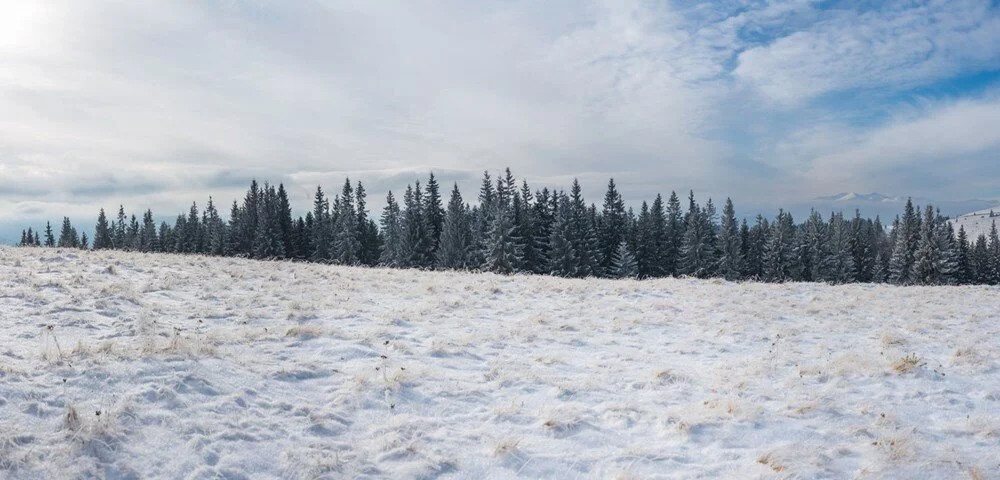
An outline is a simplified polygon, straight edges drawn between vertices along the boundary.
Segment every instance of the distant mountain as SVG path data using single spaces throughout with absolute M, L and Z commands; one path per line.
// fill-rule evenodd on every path
M 841 212 L 852 217 L 856 209 L 865 217 L 880 216 L 886 224 L 903 211 L 907 199 L 905 195 L 889 195 L 877 192 L 869 193 L 843 192 L 833 195 L 816 197 L 815 199 L 780 206 L 791 213 L 796 220 L 804 220 L 813 209 L 826 217 L 832 212 Z M 936 200 L 918 197 L 912 197 L 915 206 L 933 205 L 941 210 L 942 215 L 954 218 L 967 213 L 992 208 L 1000 208 L 1000 201 L 979 199 L 955 200 Z M 777 210 L 773 207 L 749 205 L 743 215 L 751 217 L 759 213 L 772 217 Z
M 855 201 L 862 202 L 896 202 L 902 200 L 898 197 L 892 197 L 875 192 L 867 194 L 851 193 L 840 193 L 835 195 L 816 198 L 820 201 L 841 202 Z

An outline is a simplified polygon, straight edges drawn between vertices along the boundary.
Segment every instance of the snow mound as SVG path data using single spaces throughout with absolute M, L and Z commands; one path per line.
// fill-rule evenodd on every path
M 752 284 L 676 279 L 639 282 L 370 269 L 188 256 L 0 248 L 0 478 L 561 478 L 656 477 L 697 478 L 995 478 L 1000 472 L 996 457 L 1000 426 L 1000 291 L 995 287 L 896 287 L 880 285 Z

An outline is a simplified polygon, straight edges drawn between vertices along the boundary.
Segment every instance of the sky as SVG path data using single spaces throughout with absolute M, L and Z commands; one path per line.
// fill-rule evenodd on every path
M 223 207 L 242 194 L 251 178 L 285 184 L 298 211 L 305 211 L 317 184 L 335 193 L 346 177 L 366 183 L 372 209 L 379 208 L 386 192 L 433 173 L 447 186 L 457 181 L 472 201 L 482 172 L 508 168 L 535 187 L 563 187 L 578 177 L 589 199 L 599 203 L 608 178 L 613 176 L 631 205 L 672 190 L 734 200 L 745 208 L 774 208 L 840 192 L 874 192 L 942 200 L 1000 199 L 1000 8 L 999 1 L 633 1 L 629 0 L 473 1 L 98 1 L 64 2 L 0 0 L 0 239 L 17 237 L 22 226 L 68 215 L 79 223 L 92 224 L 98 208 L 145 210 L 170 218 L 212 195 Z

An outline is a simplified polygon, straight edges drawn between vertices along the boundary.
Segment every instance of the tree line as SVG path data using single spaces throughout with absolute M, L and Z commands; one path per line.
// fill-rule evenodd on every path
M 187 213 L 178 215 L 173 224 L 154 222 L 152 212 L 146 209 L 140 220 L 119 207 L 116 218 L 110 220 L 101 208 L 92 239 L 80 235 L 65 216 L 57 239 L 49 222 L 43 234 L 30 228 L 22 232 L 21 245 L 183 253 L 386 267 L 544 274 L 569 277 L 651 278 L 673 276 L 776 282 L 809 281 L 836 283 L 869 282 L 906 285 L 1000 284 L 1000 243 L 995 222 L 989 234 L 970 240 L 962 227 L 956 233 L 951 223 L 930 205 L 921 209 L 908 200 L 902 213 L 887 227 L 880 220 L 833 213 L 826 219 L 814 210 L 801 224 L 783 209 L 772 220 L 759 215 L 751 222 L 736 219 L 733 202 L 727 198 L 720 215 L 712 199 L 699 203 L 691 191 L 684 207 L 676 193 L 641 203 L 638 212 L 626 207 L 614 179 L 609 180 L 601 207 L 586 202 L 576 179 L 568 190 L 532 190 L 525 180 L 518 183 L 508 169 L 494 179 L 485 171 L 475 206 L 466 201 L 455 183 L 446 204 L 433 173 L 423 186 L 419 181 L 407 186 L 400 200 L 390 190 L 378 221 L 368 215 L 364 185 L 346 180 L 340 192 L 331 197 L 317 186 L 311 211 L 294 219 L 285 187 L 252 182 L 242 202 L 234 199 L 227 220 L 220 215 L 211 197 L 201 211 L 194 202 Z

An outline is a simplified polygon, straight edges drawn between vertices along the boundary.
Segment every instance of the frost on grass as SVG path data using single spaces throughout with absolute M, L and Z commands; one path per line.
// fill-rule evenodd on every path
M 991 287 L 903 288 L 870 285 L 762 284 L 672 279 L 638 282 L 367 269 L 185 256 L 0 248 L 0 478 L 514 478 L 760 478 L 999 478 L 1000 466 L 995 460 L 1000 427 L 1000 290 Z

